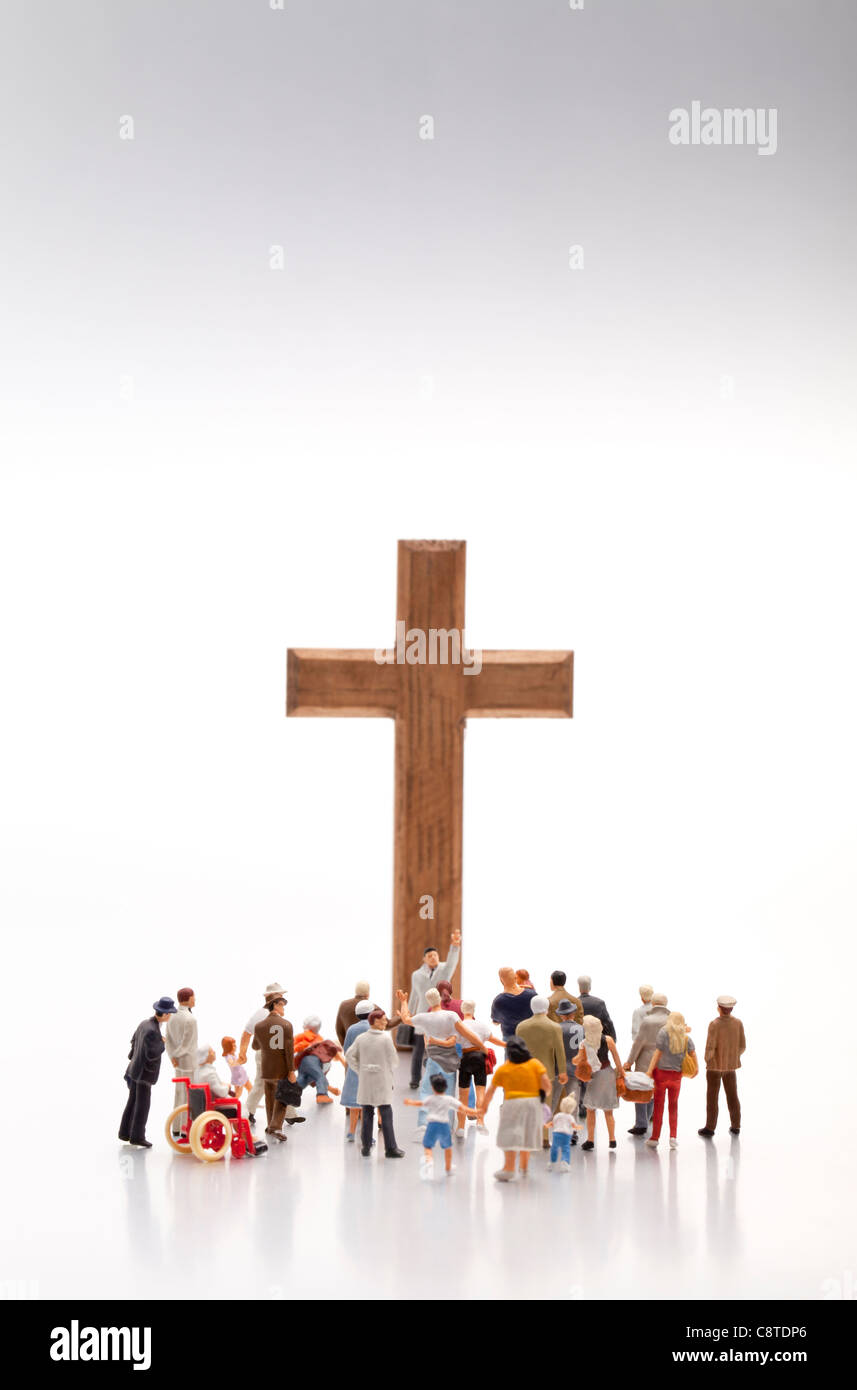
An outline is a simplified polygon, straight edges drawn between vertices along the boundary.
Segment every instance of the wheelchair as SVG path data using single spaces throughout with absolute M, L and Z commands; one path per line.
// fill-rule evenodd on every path
M 174 1083 L 187 1086 L 188 1101 L 176 1107 L 167 1119 L 165 1130 L 167 1141 L 176 1153 L 191 1154 L 203 1162 L 214 1162 L 224 1158 L 228 1150 L 236 1160 L 248 1155 L 256 1156 L 267 1151 L 267 1143 L 254 1140 L 248 1120 L 242 1115 L 241 1102 L 236 1098 L 212 1097 L 208 1084 L 195 1083 L 186 1078 L 173 1078 Z M 180 1126 L 178 1139 L 172 1131 L 178 1121 Z

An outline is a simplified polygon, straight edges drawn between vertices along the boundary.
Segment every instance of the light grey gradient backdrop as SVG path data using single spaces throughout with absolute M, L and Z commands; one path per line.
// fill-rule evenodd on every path
M 7 1029 L 9 1075 L 27 1072 L 32 990 L 57 979 L 65 1001 L 98 1000 L 100 1040 L 85 1066 L 112 1136 L 127 1035 L 156 994 L 194 984 L 206 1033 L 236 1032 L 266 979 L 288 983 L 295 1017 L 332 1007 L 362 975 L 389 1001 L 393 736 L 384 721 L 288 721 L 283 714 L 286 645 L 385 646 L 393 637 L 397 536 L 468 538 L 468 637 L 479 646 L 576 648 L 575 720 L 475 722 L 468 731 L 465 782 L 465 986 L 485 1007 L 502 957 L 533 972 L 589 970 L 618 1020 L 629 1016 L 641 978 L 665 988 L 701 1034 L 718 991 L 735 991 L 754 1046 L 745 1078 L 757 1140 L 783 1118 L 765 1074 L 807 989 L 830 991 L 831 1051 L 851 1046 L 857 759 L 855 727 L 854 134 L 854 4 L 634 3 L 486 0 L 451 3 L 289 0 L 281 13 L 259 0 L 117 3 L 5 3 L 2 18 L 2 497 L 0 501 L 3 933 L 22 1018 Z M 782 1235 L 782 1292 L 809 1297 L 854 1260 L 832 1169 L 823 1213 Z M 705 105 L 778 108 L 778 152 L 671 146 L 668 113 L 697 99 Z M 837 1071 L 818 1078 L 829 1146 L 846 1154 Z M 773 1249 L 774 1205 L 744 1247 Z M 134 117 L 134 142 L 118 139 L 121 116 Z M 421 116 L 435 118 L 435 140 L 419 140 Z M 586 268 L 569 270 L 568 248 L 579 243 Z M 284 246 L 284 270 L 269 269 L 270 246 Z

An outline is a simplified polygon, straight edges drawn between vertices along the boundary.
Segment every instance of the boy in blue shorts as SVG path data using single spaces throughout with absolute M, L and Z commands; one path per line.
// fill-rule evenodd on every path
M 421 1099 L 404 1099 L 404 1105 L 421 1106 L 426 1112 L 427 1121 L 423 1144 L 423 1159 L 419 1175 L 425 1180 L 431 1180 L 433 1176 L 433 1149 L 438 1143 L 444 1152 L 445 1170 L 447 1177 L 456 1171 L 452 1161 L 452 1137 L 450 1119 L 450 1111 L 460 1110 L 473 1119 L 477 1112 L 448 1093 L 448 1081 L 442 1074 L 431 1075 L 432 1094 Z

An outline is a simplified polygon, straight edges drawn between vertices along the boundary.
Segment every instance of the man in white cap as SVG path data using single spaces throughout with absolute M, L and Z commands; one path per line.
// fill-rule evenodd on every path
M 240 1040 L 238 1063 L 246 1066 L 248 1048 L 251 1044 L 257 1025 L 268 1017 L 269 1011 L 268 1005 L 271 999 L 286 994 L 285 988 L 278 982 L 272 982 L 267 985 L 264 992 L 265 1004 L 254 1012 L 248 1019 Z M 255 1111 L 264 1094 L 261 1053 L 257 1050 L 255 1079 L 247 1103 L 247 1117 L 251 1126 L 255 1126 Z M 306 1117 L 298 1116 L 294 1107 L 289 1106 L 286 1110 L 286 1119 L 288 1123 L 302 1123 Z
M 559 1082 L 560 1087 L 564 1087 L 568 1081 L 564 1040 L 561 1026 L 548 1018 L 549 998 L 535 994 L 530 1001 L 532 1016 L 518 1023 L 515 1034 L 525 1042 L 533 1058 L 537 1059 L 545 1068 L 553 1086 L 555 1080 Z M 550 1147 L 550 1137 L 546 1125 L 543 1129 L 543 1147 Z
M 703 1138 L 713 1137 L 718 1119 L 720 1086 L 722 1081 L 730 1117 L 730 1133 L 737 1136 L 741 1126 L 741 1109 L 738 1096 L 736 1071 L 741 1065 L 740 1059 L 746 1046 L 743 1024 L 732 1012 L 737 1001 L 731 994 L 717 997 L 718 1017 L 710 1023 L 705 1048 L 705 1056 L 707 1083 L 706 1110 L 706 1124 L 698 1132 Z

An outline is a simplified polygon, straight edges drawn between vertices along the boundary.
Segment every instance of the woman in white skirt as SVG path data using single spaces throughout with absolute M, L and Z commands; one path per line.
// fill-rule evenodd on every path
M 551 1083 L 545 1067 L 531 1055 L 525 1043 L 519 1037 L 512 1037 L 506 1043 L 506 1061 L 493 1072 L 491 1084 L 478 1111 L 480 1123 L 484 1123 L 484 1116 L 496 1090 L 501 1089 L 504 1095 L 496 1142 L 504 1153 L 504 1167 L 493 1175 L 499 1181 L 508 1182 L 516 1179 L 516 1160 L 522 1177 L 528 1172 L 529 1154 L 542 1149 L 543 1097 L 551 1094 Z
M 617 1072 L 624 1077 L 624 1071 L 614 1039 L 604 1033 L 601 1021 L 593 1015 L 586 1015 L 583 1020 L 584 1038 L 581 1050 L 592 1068 L 592 1079 L 586 1083 L 585 1102 L 587 1113 L 587 1138 L 581 1147 L 585 1152 L 594 1149 L 596 1112 L 600 1110 L 604 1112 L 608 1133 L 610 1149 L 616 1149 L 614 1112 L 620 1105 L 616 1084 Z M 611 1055 L 615 1064 L 615 1069 L 609 1065 Z

